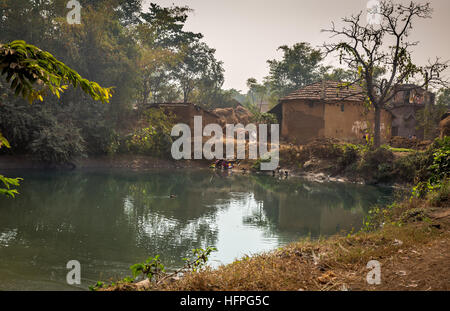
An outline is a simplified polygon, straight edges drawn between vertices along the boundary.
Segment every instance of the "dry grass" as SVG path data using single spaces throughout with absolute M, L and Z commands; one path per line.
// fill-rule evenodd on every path
M 390 225 L 375 233 L 362 233 L 349 237 L 336 237 L 326 240 L 297 242 L 276 251 L 252 257 L 245 257 L 230 264 L 217 269 L 188 274 L 178 281 L 164 284 L 156 289 L 161 290 L 229 290 L 236 291 L 259 290 L 271 290 L 275 291 L 288 290 L 332 290 L 353 289 L 355 284 L 362 283 L 367 273 L 366 267 L 367 261 L 375 259 L 383 263 L 383 259 L 398 255 L 400 248 L 405 250 L 419 248 L 440 235 L 439 230 L 423 225 L 411 224 L 404 227 Z

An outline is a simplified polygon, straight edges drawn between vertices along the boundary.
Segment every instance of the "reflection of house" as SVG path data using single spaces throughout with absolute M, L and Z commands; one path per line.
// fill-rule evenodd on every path
M 329 138 L 336 138 L 349 141 L 361 141 L 362 137 L 373 125 L 375 116 L 373 111 L 368 111 L 364 102 L 364 98 L 362 90 L 359 86 L 343 86 L 341 82 L 327 81 L 322 81 L 304 87 L 280 99 L 279 104 L 268 112 L 276 114 L 281 126 L 281 135 L 284 139 L 296 141 L 298 143 L 304 143 L 311 139 L 324 137 Z M 381 118 L 382 141 L 390 138 L 390 130 L 391 116 L 388 111 L 382 109 Z
M 423 129 L 417 128 L 416 113 L 428 105 L 433 104 L 434 100 L 434 94 L 421 88 L 416 87 L 413 85 L 402 85 L 393 99 L 389 104 L 389 109 L 393 116 L 392 123 L 392 136 L 396 136 L 409 137 L 415 135 L 420 139 L 423 139 Z
M 330 206 L 330 199 L 325 196 L 305 196 L 303 192 L 301 195 L 288 195 L 284 193 L 280 193 L 280 198 L 278 208 L 278 218 L 277 220 L 279 228 L 285 231 L 298 232 L 304 235 L 310 234 L 316 237 L 322 235 L 331 235 L 343 230 L 348 232 L 354 228 L 359 229 L 363 219 L 363 210 L 359 209 L 353 210 L 345 208 L 344 202 L 339 202 L 338 198 L 332 198 L 335 206 Z M 353 206 L 355 209 L 358 205 L 363 203 L 352 197 L 355 201 Z

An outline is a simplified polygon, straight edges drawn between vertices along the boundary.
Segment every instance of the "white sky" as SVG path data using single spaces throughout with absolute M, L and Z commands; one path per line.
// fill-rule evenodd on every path
M 186 30 L 204 33 L 204 41 L 211 47 L 216 48 L 216 57 L 224 62 L 225 74 L 224 88 L 234 88 L 239 90 L 246 91 L 246 80 L 250 77 L 255 77 L 260 83 L 262 78 L 268 74 L 267 59 L 280 58 L 282 54 L 276 49 L 282 45 L 292 45 L 297 42 L 309 42 L 314 47 L 318 47 L 329 38 L 329 34 L 321 33 L 321 29 L 329 28 L 333 20 L 338 27 L 341 18 L 361 11 L 365 11 L 368 0 L 220 0 L 144 0 L 144 9 L 147 9 L 149 2 L 155 2 L 162 6 L 179 5 L 187 5 L 195 11 L 187 19 Z M 446 60 L 450 60 L 450 0 L 430 0 L 434 11 L 432 19 L 421 20 L 415 24 L 414 33 L 410 38 L 420 42 L 413 55 L 415 63 L 425 65 L 429 58 L 433 59 L 438 56 Z M 328 59 L 325 64 L 331 63 L 336 60 Z

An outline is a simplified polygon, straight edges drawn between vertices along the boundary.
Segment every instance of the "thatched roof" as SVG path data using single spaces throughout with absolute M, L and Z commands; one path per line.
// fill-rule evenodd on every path
M 364 101 L 364 96 L 363 89 L 358 85 L 346 85 L 346 83 L 333 81 L 321 81 L 303 87 L 295 91 L 280 99 L 280 102 L 292 100 L 315 100 L 336 101 L 340 101 L 344 100 L 349 101 L 357 101 L 359 102 Z

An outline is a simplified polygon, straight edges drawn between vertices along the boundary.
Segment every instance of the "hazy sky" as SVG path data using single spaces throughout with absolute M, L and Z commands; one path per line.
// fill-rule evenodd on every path
M 148 7 L 145 3 L 156 2 L 162 6 L 179 5 L 187 5 L 194 10 L 186 24 L 186 30 L 203 33 L 205 42 L 210 46 L 216 49 L 216 57 L 224 62 L 225 74 L 224 88 L 233 88 L 246 91 L 246 80 L 250 77 L 255 77 L 259 81 L 268 74 L 267 59 L 280 58 L 281 54 L 277 49 L 280 45 L 291 45 L 297 42 L 310 42 L 315 48 L 328 39 L 329 34 L 321 33 L 321 29 L 328 28 L 334 20 L 338 26 L 340 19 L 362 10 L 366 11 L 367 0 L 235 0 L 144 0 L 144 8 Z M 421 42 L 413 55 L 415 63 L 425 64 L 429 58 L 440 57 L 450 60 L 450 0 L 430 0 L 431 4 L 434 10 L 433 18 L 416 22 L 411 39 Z M 332 63 L 334 59 L 327 59 L 325 64 Z

